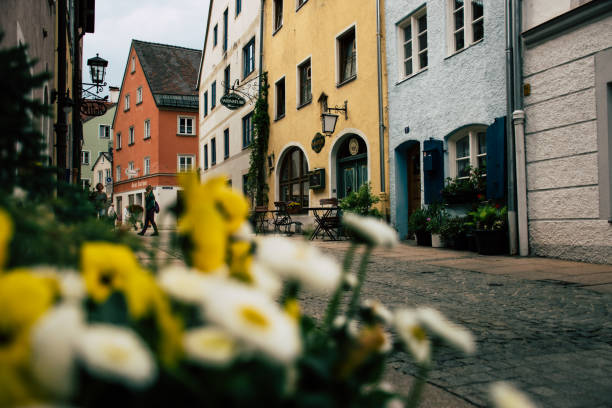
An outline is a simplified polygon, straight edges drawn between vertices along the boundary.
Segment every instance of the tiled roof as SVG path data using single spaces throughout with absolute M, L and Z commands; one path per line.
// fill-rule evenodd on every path
M 145 42 L 137 40 L 133 40 L 133 45 L 135 49 L 151 90 L 155 97 L 156 101 L 159 105 L 158 99 L 168 99 L 166 98 L 158 98 L 157 95 L 171 95 L 194 96 L 197 98 L 198 92 L 196 88 L 199 65 L 202 51 L 169 45 Z

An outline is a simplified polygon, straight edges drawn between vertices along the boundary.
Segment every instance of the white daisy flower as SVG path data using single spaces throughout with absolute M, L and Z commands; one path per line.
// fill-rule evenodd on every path
M 256 235 L 253 230 L 251 223 L 249 221 L 245 221 L 233 235 L 232 233 L 232 237 L 238 240 L 251 242 L 255 239 Z
M 295 242 L 283 237 L 268 237 L 257 240 L 256 260 L 285 279 L 297 280 L 313 291 L 328 292 L 334 290 L 340 283 L 341 279 L 340 266 L 333 258 L 324 254 L 314 246 L 301 241 Z
M 340 329 L 345 325 L 347 321 L 346 316 L 342 315 L 339 315 L 335 317 L 332 323 L 332 327 L 335 329 Z
M 519 391 L 513 386 L 506 382 L 495 382 L 490 387 L 490 392 L 495 408 L 536 408 L 536 406 L 526 395 Z
M 357 236 L 357 238 L 373 246 L 393 247 L 399 242 L 397 231 L 384 221 L 373 217 L 365 217 L 349 212 L 343 214 L 342 221 L 347 229 Z
M 396 397 L 389 399 L 385 404 L 385 408 L 404 408 L 405 406 L 405 404 L 403 400 L 397 397 Z
M 186 331 L 183 338 L 183 344 L 186 356 L 190 360 L 204 365 L 220 367 L 225 366 L 232 362 L 237 354 L 237 345 L 235 340 L 225 331 L 221 329 L 213 327 L 202 327 Z
M 157 370 L 152 353 L 133 330 L 106 324 L 96 324 L 88 327 L 77 337 L 77 349 L 79 357 L 85 367 L 92 375 L 112 381 L 119 382 L 128 386 L 139 389 L 150 386 L 156 378 Z
M 48 277 L 54 279 L 58 282 L 60 288 L 60 292 L 64 300 L 78 302 L 82 301 L 86 295 L 85 285 L 80 275 L 76 270 L 70 269 L 61 269 L 51 266 L 37 266 L 31 269 L 35 273 L 41 276 Z
M 358 283 L 358 279 L 356 275 L 353 273 L 345 273 L 343 282 L 345 286 L 345 288 L 351 289 L 356 287 Z
M 418 318 L 418 315 L 414 309 L 402 309 L 395 312 L 394 321 L 395 327 L 400 337 L 416 361 L 422 364 L 429 364 L 431 353 L 431 343 L 427 335 Z
M 380 301 L 371 299 L 366 299 L 363 303 L 363 307 L 370 309 L 375 317 L 386 324 L 392 324 L 393 320 L 393 313 L 383 305 Z
M 179 301 L 186 303 L 200 304 L 204 296 L 204 292 L 209 288 L 212 282 L 218 279 L 222 272 L 218 274 L 203 274 L 195 269 L 191 269 L 183 266 L 174 265 L 164 269 L 159 273 L 158 282 L 161 288 L 171 297 Z
M 227 280 L 217 282 L 211 289 L 206 291 L 203 311 L 206 319 L 225 329 L 238 339 L 244 341 L 247 345 L 257 349 L 277 360 L 286 363 L 292 362 L 301 352 L 301 341 L 297 325 L 293 319 L 283 311 L 279 307 L 272 299 L 262 292 L 246 285 Z
M 272 298 L 276 298 L 280 294 L 282 287 L 282 283 L 278 277 L 274 274 L 269 271 L 265 266 L 258 262 L 252 262 L 251 267 L 251 271 L 253 278 L 254 282 L 253 283 L 255 287 L 261 290 L 265 293 Z
M 64 303 L 55 307 L 40 319 L 33 328 L 31 335 L 31 357 L 30 366 L 33 377 L 45 390 L 54 396 L 63 399 L 68 398 L 74 390 L 74 369 L 76 353 L 74 341 L 84 326 L 84 318 L 82 310 L 73 303 Z
M 417 308 L 418 319 L 428 331 L 442 339 L 457 349 L 467 354 L 474 354 L 476 347 L 473 335 L 466 329 L 450 321 L 438 311 L 432 308 L 427 307 Z

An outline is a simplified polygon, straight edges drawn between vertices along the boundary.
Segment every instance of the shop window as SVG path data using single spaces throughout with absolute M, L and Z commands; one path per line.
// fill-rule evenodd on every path
M 309 206 L 309 190 L 308 167 L 306 157 L 300 149 L 296 147 L 292 147 L 284 156 L 280 168 L 280 180 L 279 185 L 280 191 L 280 200 L 286 202 L 298 202 L 304 208 Z

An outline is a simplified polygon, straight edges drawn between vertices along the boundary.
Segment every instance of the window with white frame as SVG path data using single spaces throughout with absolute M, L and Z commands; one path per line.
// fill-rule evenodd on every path
M 82 153 L 82 157 L 81 164 L 86 165 L 88 165 L 90 161 L 90 152 L 88 151 L 84 151 L 83 149 Z
M 465 178 L 470 177 L 470 168 L 478 168 L 486 171 L 486 158 L 487 154 L 486 145 L 486 126 L 474 126 L 463 130 L 451 136 L 448 140 L 448 144 L 450 163 L 450 172 L 452 177 Z
M 133 173 L 134 171 L 134 162 L 132 161 L 131 160 L 128 164 L 128 168 L 129 172 L 128 175 L 128 179 L 130 179 L 134 177 Z
M 230 65 L 228 64 L 224 70 L 224 95 L 228 94 L 231 87 L 231 82 Z
M 150 157 L 146 157 L 145 156 L 143 165 L 144 163 L 143 169 L 144 167 L 143 174 L 143 175 L 147 175 L 150 174 Z
M 117 133 L 116 136 L 116 150 L 120 150 L 122 147 L 122 137 L 121 133 Z
M 103 176 L 103 172 L 102 170 L 98 170 L 98 183 L 100 183 L 104 184 Z
M 151 137 L 150 120 L 148 120 L 148 119 L 144 121 L 144 139 L 148 139 Z
M 275 86 L 275 102 L 276 112 L 275 119 L 279 119 L 285 116 L 285 79 L 284 77 L 276 83 Z
M 107 169 L 105 169 L 105 181 L 109 179 L 112 179 L 111 174 L 111 169 L 109 168 Z
M 118 181 L 122 180 L 121 179 L 121 166 L 117 165 L 119 166 L 116 166 L 116 176 L 115 180 Z
M 124 111 L 126 111 L 130 109 L 130 96 L 131 95 L 127 94 L 124 99 Z
M 237 17 L 241 12 L 242 6 L 242 0 L 236 0 L 235 9 L 235 13 Z
M 255 38 L 253 37 L 246 45 L 243 49 L 243 78 L 247 77 L 254 71 L 255 67 Z
M 312 98 L 311 87 L 311 60 L 309 59 L 304 62 L 298 66 L 299 92 L 299 106 L 301 106 L 311 102 Z
M 137 90 L 137 104 L 142 103 L 143 99 L 142 92 L 142 87 L 139 87 Z
M 195 156 L 193 155 L 178 155 L 178 172 L 188 172 L 192 170 L 193 170 L 194 166 Z
M 400 78 L 406 78 L 428 67 L 427 29 L 427 15 L 426 8 L 424 7 L 419 10 L 408 17 L 398 25 L 399 31 L 398 39 L 400 39 L 401 49 L 399 53 L 401 57 L 400 72 Z
M 217 45 L 218 41 L 218 24 L 214 26 L 213 33 L 213 47 Z
M 178 119 L 178 134 L 183 135 L 193 135 L 194 130 L 194 126 L 193 125 L 194 119 L 193 117 L 189 117 L 179 116 Z
M 282 27 L 283 21 L 283 0 L 274 0 L 274 17 L 273 21 L 274 25 L 274 31 L 278 30 Z
M 215 108 L 216 104 L 216 81 L 213 81 L 212 85 L 211 83 L 211 110 Z
M 447 0 L 448 18 L 448 28 L 447 30 L 448 34 L 449 54 L 459 51 L 483 39 L 484 35 L 484 25 L 483 0 Z
M 134 128 L 133 126 L 129 128 L 129 145 L 133 145 L 135 142 L 134 132 Z
M 134 73 L 136 68 L 135 60 L 135 56 L 132 56 L 131 59 L 131 73 Z
M 111 128 L 109 125 L 99 125 L 99 138 L 104 139 L 108 139 L 110 138 Z
M 211 140 L 210 144 L 211 148 L 211 166 L 214 166 L 216 163 L 216 151 L 217 153 L 216 144 L 216 139 L 214 136 Z
M 356 51 L 355 28 L 353 27 L 337 38 L 338 57 L 338 78 L 340 84 L 349 80 L 356 76 Z

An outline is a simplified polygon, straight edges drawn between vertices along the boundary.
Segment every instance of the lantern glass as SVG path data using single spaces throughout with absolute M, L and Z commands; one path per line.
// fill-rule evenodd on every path
M 107 61 L 102 58 L 101 59 L 97 53 L 95 58 L 91 58 L 87 61 L 87 65 L 90 67 L 90 71 L 91 79 L 94 84 L 101 84 L 104 82 L 105 72 L 106 66 L 108 65 L 108 61 Z
M 329 113 L 322 113 L 322 132 L 326 134 L 332 134 L 335 130 L 336 125 L 338 117 L 338 115 Z

